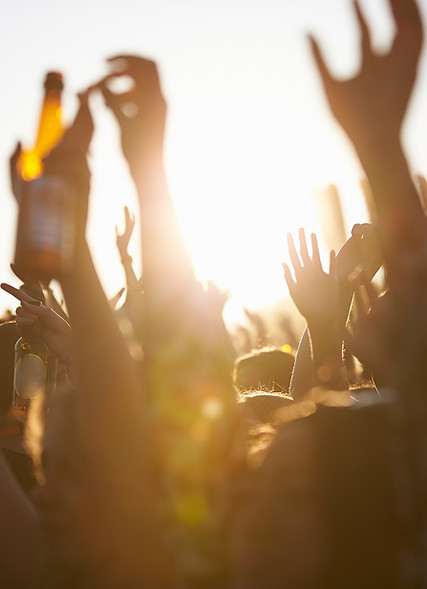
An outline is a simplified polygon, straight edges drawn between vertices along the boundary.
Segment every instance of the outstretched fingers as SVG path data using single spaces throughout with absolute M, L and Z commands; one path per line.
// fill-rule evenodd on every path
M 369 29 L 367 25 L 366 21 L 362 13 L 358 0 L 354 0 L 354 6 L 361 33 L 362 60 L 366 60 L 366 59 L 371 53 L 371 43 Z
M 312 255 L 312 259 L 313 265 L 315 265 L 318 269 L 322 269 L 322 267 L 319 250 L 317 238 L 315 233 L 311 234 Z
M 306 238 L 304 229 L 300 228 L 298 232 L 299 237 L 300 255 L 304 266 L 306 266 L 311 262 L 308 250 Z
M 293 238 L 291 233 L 287 233 L 287 241 L 288 249 L 290 257 L 295 274 L 297 274 L 301 271 L 302 267 L 301 262 L 299 257 L 294 243 Z
M 330 88 L 337 81 L 331 74 L 322 55 L 320 48 L 317 42 L 312 35 L 308 35 L 309 42 L 310 42 L 314 58 L 319 72 L 323 81 L 324 85 L 326 89 Z
M 126 117 L 122 110 L 121 99 L 119 100 L 118 96 L 109 89 L 106 83 L 107 82 L 105 79 L 99 83 L 98 86 L 103 96 L 106 106 L 112 110 L 120 125 L 125 121 Z
M 145 79 L 150 81 L 148 89 L 153 87 L 160 92 L 160 80 L 156 63 L 154 61 L 133 55 L 123 54 L 125 55 L 117 55 L 107 59 L 108 63 L 115 69 L 115 72 L 124 75 L 128 75 L 136 79 Z
M 331 250 L 329 254 L 329 275 L 332 276 L 336 276 L 336 254 L 334 250 Z
M 33 305 L 40 306 L 41 304 L 39 301 L 22 290 L 12 286 L 6 283 L 1 283 L 1 288 L 6 292 L 12 295 L 22 303 L 24 302 L 29 303 Z
M 126 205 L 124 208 L 125 220 L 125 233 L 130 236 L 134 228 L 135 224 L 135 216 L 134 212 L 130 213 L 129 209 Z
M 285 263 L 283 263 L 282 266 L 283 267 L 285 280 L 288 287 L 290 294 L 292 290 L 296 284 L 294 280 L 293 279 L 289 266 Z

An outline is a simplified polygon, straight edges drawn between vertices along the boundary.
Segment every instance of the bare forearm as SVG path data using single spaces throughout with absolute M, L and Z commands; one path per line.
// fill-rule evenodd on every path
M 125 274 L 126 284 L 128 291 L 138 287 L 139 282 L 134 270 L 132 262 L 133 262 L 132 257 L 128 254 L 122 254 L 121 257 L 121 261 Z
M 80 245 L 72 272 L 60 280 L 67 306 L 73 331 L 73 338 L 76 354 L 78 380 L 87 392 L 87 402 L 93 402 L 95 408 L 101 402 L 104 407 L 109 403 L 121 405 L 123 401 L 122 394 L 127 395 L 130 402 L 137 386 L 135 366 L 112 313 L 100 283 L 86 242 Z
M 389 141 L 387 145 L 382 144 L 377 148 L 373 145 L 369 148 L 359 149 L 359 156 L 370 183 L 378 212 L 379 230 L 386 260 L 389 264 L 396 251 L 401 248 L 417 250 L 425 241 L 427 233 L 426 220 L 420 199 L 413 182 L 404 153 L 398 141 Z
M 164 296 L 168 293 L 173 296 L 175 290 L 178 291 L 194 280 L 193 270 L 189 256 L 185 246 L 174 206 L 169 193 L 162 159 L 160 155 L 140 165 L 137 172 L 132 173 L 137 189 L 140 205 L 140 214 L 144 283 L 151 284 L 150 288 L 160 288 L 159 296 Z M 161 292 L 167 284 L 167 293 Z
M 311 343 L 313 362 L 313 382 L 314 386 L 321 386 L 333 390 L 347 390 L 348 386 L 342 354 L 342 337 L 340 329 L 330 325 L 308 325 Z

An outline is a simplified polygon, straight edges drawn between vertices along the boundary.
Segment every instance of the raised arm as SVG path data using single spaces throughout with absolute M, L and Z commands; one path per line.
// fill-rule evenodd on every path
M 190 257 L 187 252 L 167 185 L 163 161 L 163 148 L 166 106 L 161 90 L 156 66 L 153 62 L 134 56 L 119 56 L 111 61 L 118 67 L 114 76 L 130 76 L 135 84 L 131 90 L 123 94 L 112 94 L 107 79 L 99 84 L 106 102 L 116 117 L 120 127 L 122 147 L 138 192 L 142 249 L 144 314 L 143 348 L 156 424 L 156 437 L 152 445 L 161 448 L 162 465 L 170 484 L 172 505 L 190 505 L 195 496 L 205 508 L 192 525 L 187 519 L 176 522 L 178 527 L 185 529 L 184 536 L 193 539 L 192 548 L 184 541 L 182 550 L 203 550 L 203 532 L 209 533 L 208 544 L 212 545 L 212 533 L 208 521 L 224 521 L 216 510 L 219 485 L 213 483 L 212 472 L 220 478 L 226 474 L 225 466 L 229 454 L 226 439 L 229 434 L 230 414 L 235 406 L 235 395 L 232 385 L 232 372 L 234 352 L 222 319 L 222 299 L 212 286 L 205 292 L 195 277 Z M 195 430 L 205 432 L 196 439 Z M 222 538 L 217 545 L 225 545 Z
M 423 40 L 423 34 L 420 15 L 415 0 L 389 0 L 396 26 L 396 34 L 390 51 L 384 55 L 377 55 L 371 49 L 369 31 L 358 4 L 354 3 L 360 29 L 362 58 L 360 70 L 355 76 L 347 80 L 337 80 L 328 70 L 316 41 L 311 37 L 313 52 L 331 109 L 336 119 L 347 134 L 355 148 L 369 180 L 378 211 L 378 226 L 384 250 L 385 261 L 389 279 L 400 281 L 403 266 L 402 257 L 419 250 L 427 238 L 426 219 L 400 144 L 400 133 L 407 107 L 416 78 L 417 68 Z
M 348 280 L 349 276 L 357 269 L 362 269 L 370 279 L 374 276 L 382 264 L 382 254 L 378 238 L 377 230 L 369 224 L 357 224 L 353 227 L 351 236 L 339 251 L 336 257 L 336 271 L 338 283 L 338 297 L 336 309 L 336 321 L 343 329 L 348 317 L 353 295 L 353 283 Z M 299 344 L 292 375 L 290 388 L 296 400 L 304 395 L 311 387 L 313 381 L 312 376 L 313 372 L 311 346 L 308 327 L 304 332 Z
M 110 58 L 110 62 L 115 71 L 99 84 L 107 105 L 113 112 L 120 126 L 122 149 L 129 165 L 130 172 L 136 186 L 140 205 L 139 216 L 142 246 L 142 259 L 144 282 L 146 289 L 146 304 L 176 305 L 181 294 L 194 284 L 193 268 L 185 247 L 174 208 L 167 185 L 163 159 L 164 136 L 166 120 L 166 103 L 161 90 L 156 64 L 140 57 L 127 55 Z M 129 76 L 133 82 L 133 88 L 127 92 L 120 94 L 113 93 L 107 86 L 111 77 Z
M 341 390 L 348 388 L 342 358 L 342 336 L 344 325 L 337 312 L 339 291 L 336 270 L 335 252 L 331 252 L 329 273 L 323 272 L 316 237 L 313 233 L 311 237 L 312 255 L 309 254 L 304 230 L 300 229 L 299 234 L 300 254 L 298 255 L 292 236 L 288 233 L 288 245 L 295 278 L 293 278 L 290 268 L 284 263 L 285 278 L 291 296 L 302 315 L 306 318 L 310 335 L 312 354 L 312 386 L 323 386 L 328 388 Z
M 144 294 L 144 338 L 146 342 L 145 352 L 149 358 L 158 347 L 164 349 L 165 342 L 178 341 L 189 336 L 198 339 L 201 333 L 206 337 L 208 327 L 202 327 L 201 321 L 215 322 L 215 339 L 210 343 L 212 349 L 218 341 L 217 352 L 221 346 L 231 377 L 234 354 L 221 317 L 214 317 L 215 311 L 209 310 L 209 297 L 204 297 L 200 285 L 196 280 L 191 260 L 185 246 L 174 207 L 167 186 L 163 158 L 164 137 L 166 117 L 166 104 L 162 94 L 156 64 L 140 57 L 125 55 L 109 59 L 116 71 L 99 83 L 107 105 L 113 112 L 120 126 L 122 149 L 129 165 L 130 172 L 135 183 L 139 198 Z M 133 87 L 130 91 L 120 94 L 113 93 L 108 86 L 111 77 L 130 76 L 133 81 Z
M 117 560 L 122 559 L 123 566 L 148 586 L 169 587 L 174 576 L 174 569 L 163 541 L 163 530 L 158 517 L 158 497 L 154 490 L 150 429 L 148 423 L 145 384 L 140 363 L 133 358 L 119 329 L 97 275 L 85 236 L 89 186 L 89 172 L 86 160 L 88 141 L 83 140 L 92 128 L 92 121 L 86 98 L 83 97 L 80 110 L 73 125 L 65 135 L 63 140 L 50 156 L 44 167 L 63 174 L 72 181 L 76 177 L 82 180 L 75 187 L 78 203 L 76 214 L 77 236 L 73 263 L 69 271 L 58 277 L 69 313 L 75 347 L 75 378 L 86 452 L 89 459 L 94 461 L 99 484 L 104 486 L 105 509 L 110 514 L 116 533 Z M 64 163 L 61 151 L 65 141 L 70 147 L 64 155 L 72 153 L 73 157 L 66 157 Z

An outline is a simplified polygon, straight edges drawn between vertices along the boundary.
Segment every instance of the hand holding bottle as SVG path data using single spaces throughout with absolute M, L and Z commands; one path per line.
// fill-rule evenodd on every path
M 43 161 L 45 174 L 52 174 L 59 175 L 67 180 L 81 192 L 87 196 L 89 192 L 90 176 L 90 171 L 87 162 L 87 155 L 92 137 L 94 128 L 92 117 L 89 107 L 88 101 L 90 90 L 86 90 L 78 95 L 79 103 L 79 108 L 73 122 L 66 130 L 60 142 Z
M 23 291 L 8 284 L 2 283 L 1 288 L 19 300 L 21 304 L 16 310 L 16 322 L 18 334 L 22 334 L 27 328 L 33 326 L 38 320 L 40 327 L 40 337 L 44 340 L 51 352 L 55 354 L 60 361 L 62 361 L 69 357 L 72 351 L 72 331 L 70 325 L 52 309 L 44 305 L 39 301 Z
M 86 157 L 93 130 L 93 124 L 88 104 L 88 91 L 80 96 L 80 107 L 73 123 L 66 131 L 61 141 L 43 161 L 43 175 L 37 179 L 19 184 L 16 180 L 16 161 L 19 156 L 19 147 L 11 158 L 12 184 L 19 203 L 19 213 L 14 262 L 17 272 L 33 280 L 42 280 L 47 282 L 52 278 L 56 278 L 69 271 L 74 260 L 76 247 L 84 238 L 86 225 L 90 176 Z

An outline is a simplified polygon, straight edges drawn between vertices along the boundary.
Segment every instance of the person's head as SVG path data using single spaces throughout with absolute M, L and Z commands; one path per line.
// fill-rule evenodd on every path
M 295 358 L 293 354 L 277 348 L 264 348 L 240 357 L 235 362 L 233 378 L 235 387 L 238 391 L 263 390 L 284 393 L 288 393 L 290 380 Z
M 325 528 L 316 482 L 315 469 L 315 443 L 313 433 L 305 420 L 297 420 L 286 425 L 270 447 L 260 468 L 247 474 L 247 495 L 236 509 L 231 540 L 232 570 L 232 584 L 239 589 L 257 589 L 261 587 L 268 589 L 295 588 L 311 588 L 325 560 L 326 555 Z
M 382 406 L 372 406 L 359 409 L 352 407 L 338 408 L 322 407 L 312 415 L 286 423 L 271 446 L 259 470 L 248 474 L 250 490 L 236 517 L 232 545 L 234 581 L 236 587 L 277 589 L 284 587 L 295 589 L 358 587 L 394 587 L 397 543 L 396 532 L 397 525 L 393 499 L 393 480 L 389 460 L 391 430 L 386 409 Z
M 241 394 L 238 402 L 242 416 L 249 425 L 255 425 L 269 423 L 273 423 L 276 415 L 279 410 L 292 404 L 294 400 L 288 395 L 273 392 L 257 391 L 253 391 Z

